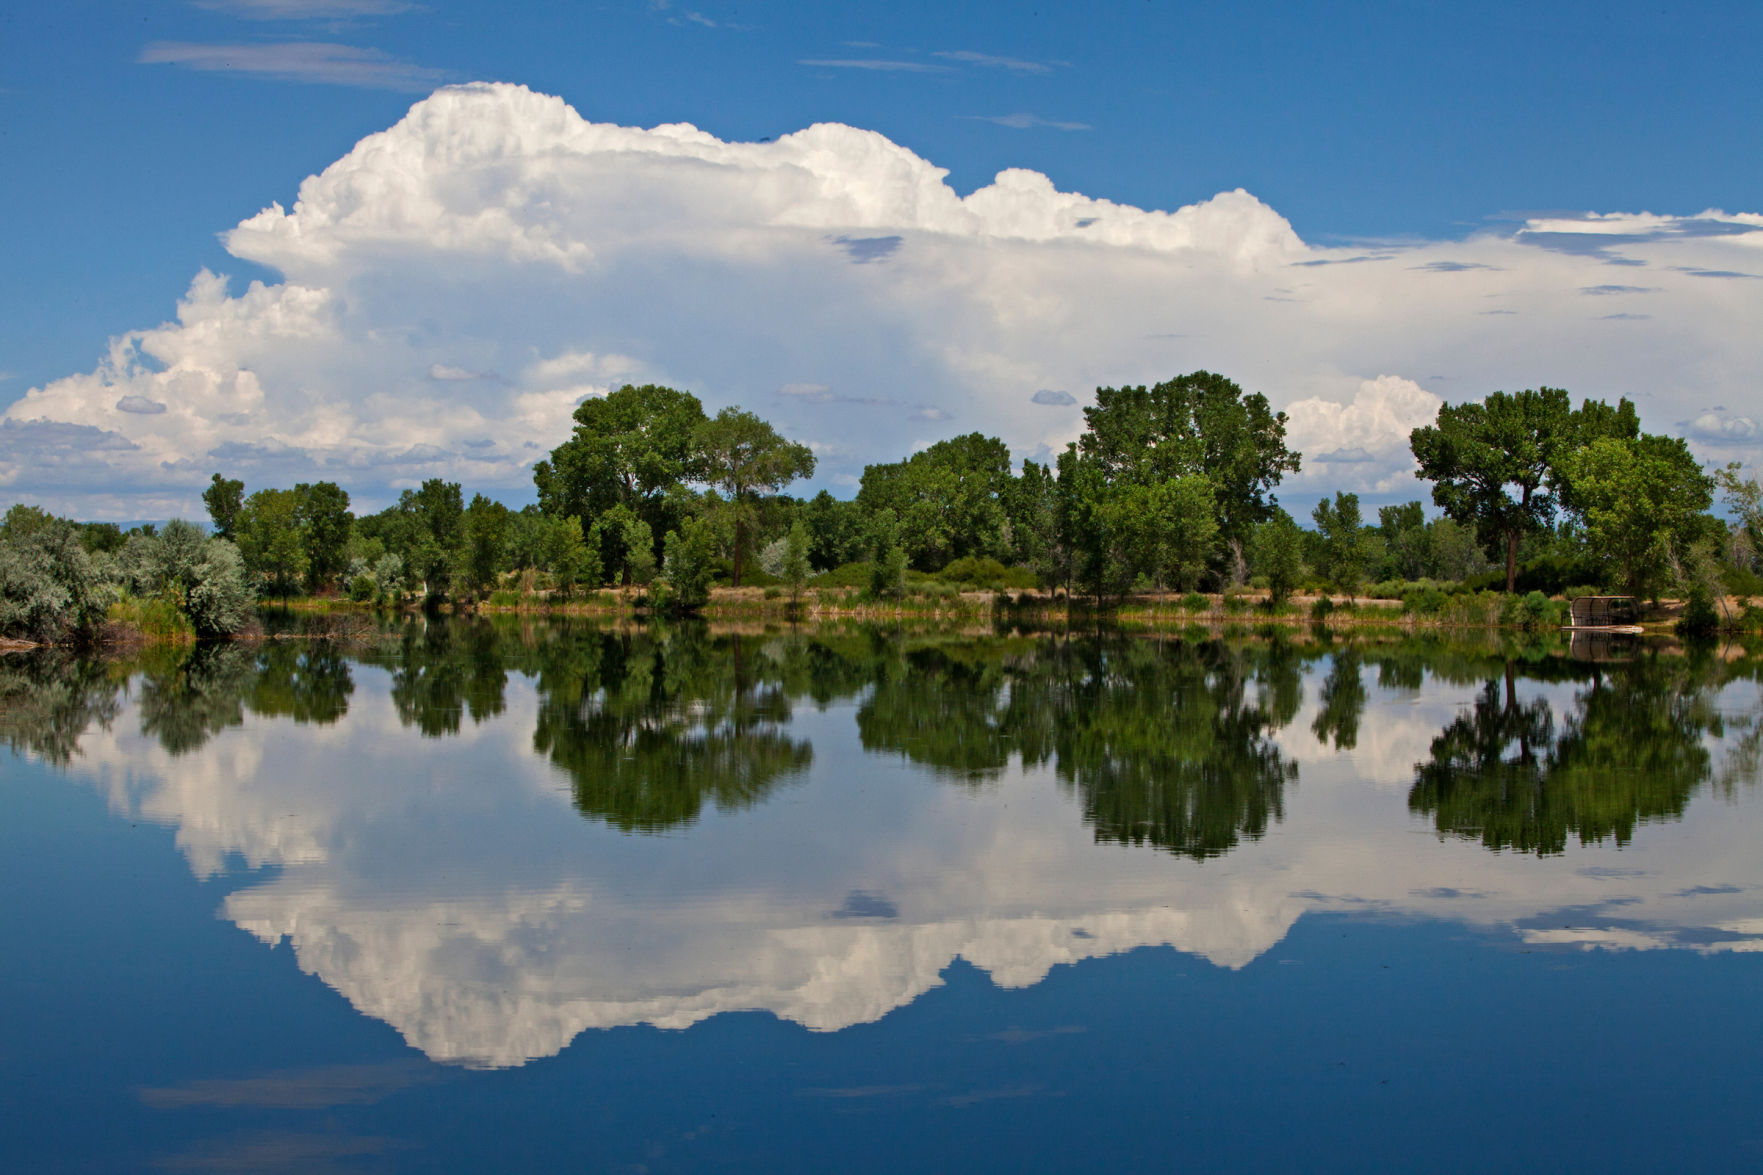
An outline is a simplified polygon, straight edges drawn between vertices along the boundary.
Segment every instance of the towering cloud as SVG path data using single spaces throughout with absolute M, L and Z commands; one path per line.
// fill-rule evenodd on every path
M 984 429 L 1030 455 L 1074 437 L 1085 398 L 1021 410 L 1040 391 L 1155 380 L 1200 366 L 1223 371 L 1293 411 L 1294 438 L 1314 452 L 1300 485 L 1393 490 L 1409 466 L 1399 434 L 1435 402 L 1541 383 L 1637 399 L 1651 428 L 1685 427 L 1710 456 L 1742 455 L 1758 443 L 1763 359 L 1748 342 L 1763 303 L 1763 215 L 1554 217 L 1457 241 L 1342 249 L 1307 246 L 1279 214 L 1240 189 L 1163 213 L 1059 191 L 1038 173 L 1011 169 L 963 198 L 932 163 L 872 132 L 824 123 L 768 143 L 726 143 L 685 124 L 640 130 L 588 122 L 560 100 L 506 84 L 443 88 L 303 184 L 291 211 L 275 203 L 224 236 L 233 256 L 275 269 L 281 281 L 244 287 L 201 272 L 168 323 L 115 339 L 97 368 L 30 390 L 0 420 L 0 485 L 63 510 L 129 516 L 197 511 L 197 491 L 215 468 L 257 483 L 329 476 L 371 502 L 430 475 L 517 495 L 527 490 L 530 464 L 567 434 L 573 404 L 632 378 L 688 385 L 712 407 L 741 402 L 822 451 L 822 481 L 850 482 L 863 466 L 955 432 Z

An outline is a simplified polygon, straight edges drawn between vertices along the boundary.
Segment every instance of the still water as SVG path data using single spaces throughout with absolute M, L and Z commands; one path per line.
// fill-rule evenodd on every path
M 858 629 L 609 631 L 586 625 L 432 621 L 326 639 L 284 639 L 106 661 L 47 655 L 0 657 L 0 1142 L 0 1168 L 19 1171 L 1638 1170 L 1763 1167 L 1763 827 L 1759 663 L 1731 649 L 1521 647 L 1431 640 L 945 634 Z

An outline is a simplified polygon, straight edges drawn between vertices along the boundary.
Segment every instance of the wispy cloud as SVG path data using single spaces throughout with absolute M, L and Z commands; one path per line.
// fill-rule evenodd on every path
M 331 20 L 394 15 L 420 7 L 405 0 L 193 0 L 196 7 L 228 14 L 247 19 L 266 20 Z
M 966 50 L 958 51 L 936 51 L 932 56 L 956 62 L 988 68 L 996 68 L 1025 73 L 1049 73 L 1052 67 L 1044 63 Z
M 905 419 L 939 422 L 951 420 L 953 416 L 939 406 L 926 402 L 907 403 L 888 397 L 841 394 L 828 385 L 816 383 L 793 383 L 782 385 L 777 394 L 800 403 L 817 404 L 857 405 L 876 407 L 897 407 L 905 410 Z
M 845 69 L 880 72 L 901 72 L 928 73 L 949 72 L 950 67 L 935 64 L 883 59 L 800 59 L 797 64 L 811 67 Z
M 1497 270 L 1498 267 L 1478 262 L 1466 262 L 1455 260 L 1443 259 L 1415 266 L 1409 268 L 1420 271 L 1447 273 L 1461 272 L 1475 270 Z
M 1014 129 L 1048 128 L 1069 131 L 1087 131 L 1093 129 L 1090 124 L 1072 121 L 1049 120 L 1030 113 L 1020 112 L 1001 116 L 961 116 L 970 120 L 986 122 Z
M 1629 294 L 1637 294 L 1655 292 L 1651 287 L 1644 287 L 1616 284 L 1601 284 L 1581 287 L 1579 291 L 1582 295 L 1595 296 L 1611 296 Z
M 428 374 L 430 380 L 438 382 L 474 382 L 478 381 L 507 382 L 495 371 L 480 371 L 439 363 L 435 363 L 430 366 Z
M 419 92 L 434 88 L 445 80 L 444 72 L 396 59 L 379 50 L 325 42 L 287 42 L 256 44 L 201 44 L 178 42 L 154 42 L 145 47 L 137 61 L 144 64 L 169 64 L 204 72 L 217 72 L 294 82 L 353 86 Z

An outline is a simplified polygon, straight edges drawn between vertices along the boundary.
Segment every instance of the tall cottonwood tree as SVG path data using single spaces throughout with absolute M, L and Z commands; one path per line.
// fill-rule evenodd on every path
M 687 482 L 698 480 L 703 468 L 696 445 L 696 431 L 707 421 L 700 401 L 691 393 L 657 385 L 627 385 L 603 397 L 586 399 L 575 409 L 573 435 L 534 468 L 534 481 L 545 513 L 582 518 L 585 529 L 611 508 L 623 506 L 648 523 L 655 534 L 663 533 L 674 519 L 672 492 Z
M 1545 387 L 1516 393 L 1494 392 L 1484 402 L 1441 406 L 1435 424 L 1412 430 L 1411 447 L 1419 466 L 1419 476 L 1433 483 L 1432 499 L 1452 520 L 1475 527 L 1489 551 L 1504 549 L 1507 592 L 1515 590 L 1519 540 L 1551 523 L 1557 501 L 1549 491 L 1556 456 L 1572 434 L 1573 416 L 1567 391 Z
M 1255 527 L 1268 518 L 1278 503 L 1272 492 L 1286 473 L 1298 473 L 1301 456 L 1285 446 L 1287 415 L 1272 410 L 1264 394 L 1244 394 L 1240 386 L 1222 375 L 1199 370 L 1149 387 L 1098 388 L 1095 405 L 1084 410 L 1088 430 L 1079 443 L 1085 455 L 1096 459 L 1109 483 L 1150 485 L 1198 474 L 1211 481 L 1218 528 L 1214 564 L 1219 566 L 1249 541 Z
M 692 451 L 698 464 L 698 479 L 727 493 L 734 517 L 733 583 L 738 586 L 759 496 L 776 493 L 795 479 L 813 476 L 815 458 L 808 446 L 786 440 L 767 422 L 751 412 L 730 406 L 697 427 L 692 436 Z

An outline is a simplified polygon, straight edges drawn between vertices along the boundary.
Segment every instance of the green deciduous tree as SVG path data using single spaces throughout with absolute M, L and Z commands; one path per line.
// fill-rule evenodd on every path
M 669 491 L 700 477 L 702 470 L 694 435 L 706 419 L 700 401 L 691 393 L 657 385 L 625 386 L 606 396 L 586 399 L 575 410 L 573 435 L 536 466 L 533 474 L 541 506 L 547 513 L 581 518 L 585 528 L 616 505 L 629 509 L 655 529 L 664 531 L 672 523 Z
M 1378 511 L 1378 534 L 1383 546 L 1383 564 L 1381 578 L 1417 579 L 1426 574 L 1430 555 L 1426 520 L 1422 503 L 1417 500 L 1400 504 L 1380 507 Z
M 662 576 L 669 590 L 669 605 L 673 610 L 688 612 L 701 608 L 708 600 L 717 546 L 714 524 L 702 517 L 688 516 L 682 520 L 679 530 L 669 531 L 665 537 Z
M 1303 573 L 1302 548 L 1302 534 L 1297 524 L 1285 510 L 1276 508 L 1272 515 L 1256 529 L 1250 547 L 1251 566 L 1255 574 L 1266 577 L 1272 601 L 1276 604 L 1283 603 L 1295 589 Z
M 805 445 L 787 441 L 771 425 L 750 412 L 730 406 L 696 428 L 693 439 L 703 481 L 727 493 L 733 516 L 733 582 L 738 586 L 756 512 L 756 500 L 760 495 L 774 494 L 798 478 L 812 476 L 816 464 L 812 451 Z
M 1354 599 L 1362 583 L 1366 566 L 1367 554 L 1359 500 L 1356 494 L 1338 491 L 1332 503 L 1324 497 L 1312 511 L 1320 539 L 1318 550 L 1320 562 L 1319 570 L 1334 588 Z
M 475 494 L 462 519 L 462 541 L 456 575 L 463 590 L 470 593 L 481 593 L 493 587 L 503 566 L 510 513 L 505 506 L 480 494 Z
M 787 534 L 783 565 L 783 578 L 788 586 L 792 605 L 798 603 L 810 575 L 809 548 L 809 537 L 806 525 L 799 517 L 792 524 Z
M 213 526 L 213 532 L 220 537 L 236 541 L 238 518 L 243 506 L 243 481 L 226 479 L 216 472 L 212 477 L 210 486 L 203 492 L 202 497 Z
M 872 596 L 878 598 L 898 597 L 903 594 L 907 557 L 901 542 L 898 522 L 892 510 L 884 507 L 871 515 L 869 522 L 869 553 L 871 564 L 869 591 Z
M 1488 551 L 1501 550 L 1506 563 L 1508 593 L 1515 589 L 1520 539 L 1551 522 L 1556 504 L 1549 487 L 1553 465 L 1564 444 L 1572 438 L 1574 421 L 1567 392 L 1546 387 L 1513 394 L 1495 391 L 1484 402 L 1441 406 L 1435 424 L 1413 430 L 1410 444 L 1419 466 L 1419 476 L 1433 483 L 1433 501 L 1458 523 L 1475 527 Z
M 1100 388 L 1095 405 L 1084 410 L 1088 429 L 1081 442 L 1084 453 L 1100 462 L 1105 482 L 1151 484 L 1201 473 L 1212 483 L 1218 524 L 1214 562 L 1220 570 L 1232 544 L 1246 544 L 1255 526 L 1266 519 L 1276 503 L 1271 493 L 1286 474 L 1300 469 L 1300 456 L 1285 445 L 1286 415 L 1272 410 L 1263 394 L 1245 395 L 1237 384 L 1221 375 L 1200 371 L 1148 387 Z
M 827 490 L 821 490 L 800 509 L 809 534 L 809 557 L 812 568 L 819 571 L 827 571 L 864 558 L 865 542 L 864 521 L 857 503 L 835 499 Z
M 354 521 L 348 493 L 333 482 L 322 481 L 314 483 L 300 483 L 293 488 L 298 501 L 297 518 L 302 531 L 307 561 L 306 575 L 309 589 L 316 592 L 330 586 L 347 566 L 347 551 Z
M 1150 578 L 1160 591 L 1169 586 L 1185 592 L 1196 586 L 1214 548 L 1218 526 L 1212 485 L 1206 477 L 1197 474 L 1149 484 L 1130 485 L 1117 493 L 1117 507 L 1120 517 L 1115 529 L 1123 546 L 1122 560 Z
M 246 499 L 238 519 L 238 544 L 249 574 L 264 584 L 270 594 L 290 595 L 306 572 L 307 554 L 298 519 L 298 496 L 291 490 L 267 488 L 255 492 Z
M 911 566 L 927 571 L 936 571 L 959 557 L 1008 555 L 1008 523 L 1006 503 L 1012 484 L 1010 452 L 1002 441 L 976 432 L 935 443 L 902 462 L 866 466 L 856 501 L 866 513 L 888 507 L 896 513 Z
M 1688 546 L 1708 531 L 1704 516 L 1712 501 L 1713 479 L 1704 472 L 1681 438 L 1644 435 L 1632 440 L 1603 437 L 1576 451 L 1565 463 L 1585 523 L 1588 546 L 1629 593 L 1639 595 L 1654 592 L 1673 579 L 1673 569 Z

